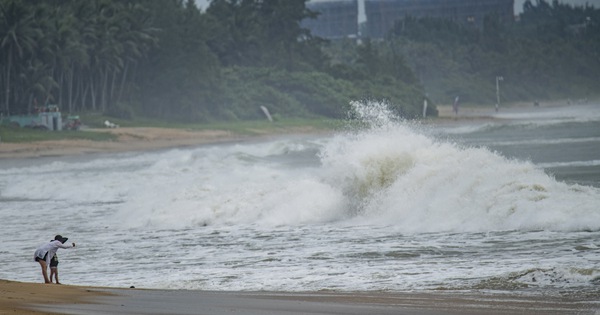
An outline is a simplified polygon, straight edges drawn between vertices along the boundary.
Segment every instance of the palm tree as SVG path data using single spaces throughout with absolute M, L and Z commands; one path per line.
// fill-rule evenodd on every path
M 117 36 L 118 40 L 123 44 L 123 67 L 121 71 L 120 83 L 113 79 L 113 88 L 111 94 L 114 98 L 114 85 L 118 83 L 119 86 L 115 101 L 118 103 L 122 98 L 123 93 L 127 84 L 133 84 L 136 70 L 141 59 L 146 58 L 149 51 L 153 48 L 157 46 L 158 40 L 156 36 L 157 30 L 149 25 L 148 10 L 140 4 L 128 3 L 122 13 L 121 19 L 122 31 Z
M 20 71 L 21 64 L 19 62 L 27 56 L 32 54 L 36 46 L 36 40 L 42 37 L 42 31 L 36 27 L 35 18 L 35 12 L 30 9 L 26 4 L 18 0 L 5 0 L 0 3 L 0 49 L 5 60 L 5 65 L 3 71 L 4 86 L 5 90 L 4 101 L 5 113 L 10 114 L 11 109 L 10 104 L 11 100 L 15 102 L 15 97 L 11 97 L 11 92 L 14 88 L 11 85 L 12 80 Z

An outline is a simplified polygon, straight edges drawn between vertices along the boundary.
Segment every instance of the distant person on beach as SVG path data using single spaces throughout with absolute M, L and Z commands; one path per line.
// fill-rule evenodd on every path
M 456 116 L 457 114 L 458 116 L 459 104 L 459 96 L 456 96 L 456 97 L 453 104 L 453 110 Z
M 48 277 L 47 268 L 52 265 L 51 262 L 59 248 L 67 249 L 75 247 L 75 243 L 71 243 L 71 245 L 66 245 L 65 243 L 69 239 L 56 234 L 55 239 L 41 246 L 36 250 L 34 256 L 34 260 L 40 264 L 45 283 L 51 283 L 51 281 Z M 57 268 L 56 271 L 56 280 L 58 284 Z M 58 262 L 56 259 L 56 266 Z

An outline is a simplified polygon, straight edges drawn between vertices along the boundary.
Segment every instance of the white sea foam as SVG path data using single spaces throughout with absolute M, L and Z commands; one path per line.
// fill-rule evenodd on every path
M 526 121 L 530 123 L 548 124 L 552 124 L 568 122 L 587 122 L 600 121 L 600 104 L 577 104 L 579 105 L 538 108 L 523 110 L 517 110 L 495 114 L 494 117 L 498 118 L 516 120 Z
M 596 208 L 600 195 L 597 189 L 570 186 L 556 181 L 531 163 L 506 159 L 485 149 L 462 147 L 449 143 L 439 143 L 416 132 L 403 124 L 391 123 L 353 135 L 338 135 L 323 150 L 323 167 L 329 174 L 327 180 L 343 191 L 359 210 L 361 220 L 398 225 L 404 231 L 416 232 L 557 229 L 561 230 L 600 229 L 600 214 Z
M 73 284 L 216 290 L 348 290 L 493 289 L 541 288 L 546 295 L 553 287 L 573 293 L 596 289 L 598 280 L 599 188 L 559 183 L 532 163 L 508 159 L 486 149 L 463 146 L 429 136 L 419 128 L 394 117 L 382 104 L 356 103 L 354 117 L 363 120 L 362 129 L 342 131 L 331 137 L 288 137 L 263 142 L 219 145 L 166 151 L 66 159 L 15 168 L 0 167 L 1 238 L 18 241 L 9 249 L 0 250 L 0 260 L 12 268 L 0 269 L 0 278 L 38 282 L 41 276 L 31 257 L 36 245 L 61 232 L 79 245 L 73 250 L 61 251 L 61 281 Z
M 114 223 L 123 227 L 179 228 L 209 225 L 262 224 L 275 226 L 330 222 L 343 222 L 392 225 L 406 233 L 453 231 L 532 230 L 600 230 L 600 213 L 597 209 L 600 193 L 597 188 L 573 186 L 558 182 L 531 163 L 507 159 L 486 149 L 463 147 L 426 136 L 410 125 L 396 118 L 381 104 L 354 103 L 356 113 L 369 127 L 358 131 L 341 132 L 332 137 L 309 140 L 283 140 L 263 143 L 241 144 L 133 155 L 118 159 L 98 159 L 87 162 L 67 164 L 59 162 L 28 168 L 0 170 L 2 176 L 19 176 L 19 180 L 3 188 L 2 198 L 31 198 L 29 192 L 35 191 L 35 198 L 45 200 L 90 201 L 116 203 L 118 210 Z M 296 154 L 313 166 L 294 168 L 282 163 Z M 317 156 L 303 156 L 302 152 L 319 152 Z M 549 167 L 562 166 L 552 162 Z
M 500 128 L 514 128 L 533 129 L 543 127 L 552 127 L 558 125 L 573 123 L 589 123 L 600 122 L 600 104 L 588 104 L 582 105 L 578 105 L 557 107 L 539 108 L 517 108 L 507 109 L 491 116 L 496 119 L 482 122 L 476 120 L 472 122 L 466 121 L 460 124 L 452 124 L 437 126 L 436 129 L 446 134 L 456 135 L 467 134 L 471 134 L 488 131 Z
M 122 202 L 117 221 L 125 226 L 152 226 L 160 228 L 179 228 L 192 226 L 246 224 L 289 225 L 330 222 L 341 222 L 392 225 L 405 233 L 450 231 L 531 230 L 600 230 L 600 213 L 596 208 L 600 195 L 596 188 L 571 186 L 558 182 L 531 163 L 507 159 L 486 149 L 462 147 L 452 143 L 438 141 L 419 132 L 409 124 L 394 118 L 383 104 L 354 103 L 356 115 L 370 126 L 362 130 L 342 132 L 330 138 L 300 143 L 282 141 L 165 152 L 146 168 L 127 176 L 111 174 L 95 181 L 102 181 L 101 191 L 86 193 L 98 195 L 85 197 L 106 198 Z M 315 149 L 314 166 L 306 168 L 279 167 L 279 160 L 308 149 Z M 144 159 L 143 155 L 132 159 Z

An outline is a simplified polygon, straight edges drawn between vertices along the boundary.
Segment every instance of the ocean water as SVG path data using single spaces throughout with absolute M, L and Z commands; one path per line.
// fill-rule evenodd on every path
M 287 136 L 258 141 L 149 152 L 0 161 L 0 235 L 5 245 L 0 250 L 0 278 L 28 282 L 42 282 L 39 265 L 32 260 L 35 248 L 59 233 L 78 245 L 75 249 L 59 250 L 61 282 L 68 284 L 124 287 L 213 290 L 350 291 L 474 290 L 544 294 L 598 296 L 600 288 L 600 104 L 594 104 L 500 112 L 497 120 L 431 125 L 406 122 L 393 117 L 383 104 L 353 103 L 360 123 L 331 135 Z

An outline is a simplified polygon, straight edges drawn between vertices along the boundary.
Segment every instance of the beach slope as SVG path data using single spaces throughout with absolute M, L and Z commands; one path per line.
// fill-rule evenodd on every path
M 343 314 L 347 315 L 360 314 L 419 314 L 423 315 L 446 314 L 584 314 L 596 315 L 600 310 L 598 303 L 589 299 L 572 297 L 524 296 L 520 295 L 471 292 L 450 293 L 446 292 L 431 293 L 343 292 L 223 292 L 184 290 L 153 290 L 129 288 L 125 289 L 27 283 L 0 280 L 0 314 L 203 314 L 207 315 L 236 314 L 255 315 L 278 314 Z

